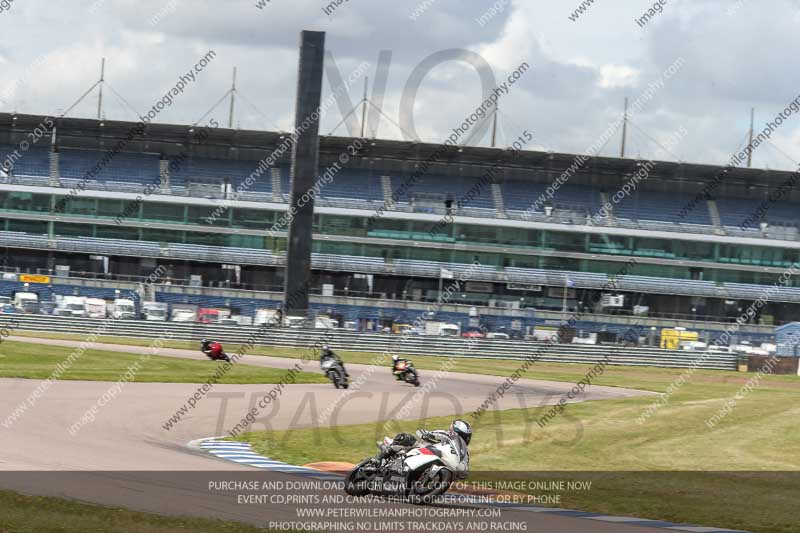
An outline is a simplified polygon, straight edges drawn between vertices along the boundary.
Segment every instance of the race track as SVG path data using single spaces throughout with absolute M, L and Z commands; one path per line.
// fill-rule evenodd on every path
M 55 381 L 9 429 L 0 425 L 0 471 L 0 486 L 35 494 L 65 496 L 93 502 L 167 514 L 187 514 L 258 523 L 296 515 L 291 505 L 245 506 L 215 496 L 191 479 L 190 472 L 254 472 L 252 468 L 220 460 L 188 448 L 186 443 L 195 439 L 226 434 L 257 400 L 273 389 L 274 385 L 217 385 L 187 414 L 167 431 L 163 425 L 198 388 L 198 384 L 126 383 L 113 400 L 98 410 L 94 422 L 83 425 L 71 436 L 70 429 L 111 385 L 101 382 Z M 253 430 L 335 426 L 379 421 L 396 417 L 402 406 L 411 405 L 402 418 L 468 413 L 479 407 L 505 377 L 444 373 L 422 401 L 410 401 L 417 389 L 395 382 L 387 368 L 371 369 L 365 365 L 347 365 L 354 383 L 363 372 L 369 374 L 363 385 L 343 400 L 343 393 L 328 384 L 287 386 L 276 403 L 259 415 Z M 523 520 L 531 526 L 527 531 L 631 531 L 653 531 L 649 528 L 503 509 L 503 519 Z M 555 404 L 573 385 L 569 383 L 521 380 L 493 408 L 504 409 Z M 4 419 L 39 386 L 40 380 L 4 379 L 0 381 L 0 421 Z M 611 399 L 651 393 L 627 389 L 591 386 L 576 401 Z M 296 364 L 296 360 L 246 355 L 243 364 L 289 369 Z M 151 353 L 147 347 L 96 344 L 94 348 L 118 352 Z M 13 337 L 9 340 L 64 346 L 78 346 L 80 342 Z M 204 360 L 202 354 L 186 350 L 162 349 L 160 355 Z M 160 475 L 157 481 L 148 472 L 185 471 L 180 475 Z M 420 372 L 423 383 L 437 371 L 424 370 Z M 316 372 L 318 364 L 312 360 L 302 369 Z M 270 474 L 278 479 L 292 479 L 290 475 Z M 73 471 L 60 475 L 51 471 Z

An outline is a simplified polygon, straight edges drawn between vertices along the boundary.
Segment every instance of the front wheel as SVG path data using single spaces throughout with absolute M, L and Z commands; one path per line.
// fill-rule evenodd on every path
M 419 386 L 420 384 L 417 372 L 414 370 L 409 370 L 405 375 L 405 380 L 406 382 L 415 386 Z
M 335 370 L 329 370 L 327 374 L 329 378 L 334 385 L 336 389 L 340 389 L 340 380 L 339 373 Z
M 434 498 L 445 493 L 448 489 L 453 479 L 453 474 L 448 468 L 440 468 L 433 474 L 434 464 L 424 471 L 410 483 L 408 496 L 410 501 L 415 504 L 428 504 L 432 502 Z
M 371 462 L 370 458 L 358 464 L 345 478 L 344 488 L 347 495 L 359 497 L 369 494 L 368 484 L 374 477 L 376 472 L 371 472 L 364 467 Z

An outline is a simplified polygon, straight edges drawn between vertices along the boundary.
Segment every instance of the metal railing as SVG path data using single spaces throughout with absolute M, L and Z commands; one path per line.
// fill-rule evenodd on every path
M 223 326 L 192 323 L 130 321 L 106 319 L 107 325 L 101 335 L 134 338 L 165 338 L 188 341 L 211 338 L 227 343 L 244 344 L 254 339 L 254 345 L 312 349 L 315 344 L 324 341 L 340 351 L 471 358 L 489 358 L 521 361 L 530 358 L 540 362 L 597 364 L 603 361 L 610 365 L 645 366 L 672 368 L 695 368 L 721 370 L 736 370 L 739 355 L 723 353 L 682 351 L 653 348 L 634 348 L 615 346 L 594 346 L 567 344 L 553 344 L 524 340 L 469 339 L 377 333 L 363 333 L 337 329 L 260 328 L 256 326 Z M 60 317 L 37 315 L 0 315 L 0 328 L 13 326 L 15 330 L 34 331 L 52 331 L 84 335 L 96 334 L 104 321 L 99 319 Z

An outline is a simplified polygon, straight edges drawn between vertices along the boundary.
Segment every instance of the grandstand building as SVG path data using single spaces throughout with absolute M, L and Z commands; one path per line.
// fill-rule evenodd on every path
M 755 321 L 764 324 L 794 321 L 800 309 L 800 278 L 782 276 L 800 257 L 798 194 L 785 186 L 795 175 L 787 172 L 600 157 L 589 158 L 566 180 L 558 178 L 577 161 L 575 155 L 469 147 L 444 151 L 437 144 L 369 139 L 352 154 L 353 138 L 323 137 L 320 142 L 320 175 L 332 178 L 318 182 L 313 246 L 314 294 L 331 285 L 335 294 L 392 300 L 433 301 L 444 283 L 469 273 L 457 296 L 463 304 L 493 308 L 568 310 L 586 313 L 634 314 L 730 320 L 780 281 Z M 215 128 L 61 118 L 48 127 L 43 116 L 0 114 L 0 189 L 2 265 L 7 272 L 52 272 L 60 265 L 112 279 L 147 276 L 160 265 L 166 268 L 165 282 L 278 292 L 283 283 L 288 209 L 290 140 L 288 134 Z M 637 172 L 641 178 L 623 199 L 618 192 Z M 353 155 L 343 164 L 343 153 Z

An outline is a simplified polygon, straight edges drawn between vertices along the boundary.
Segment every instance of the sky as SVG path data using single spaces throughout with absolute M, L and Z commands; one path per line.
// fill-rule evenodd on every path
M 325 31 L 327 56 L 323 98 L 332 93 L 332 72 L 349 82 L 341 102 L 324 107 L 320 133 L 342 135 L 359 134 L 361 111 L 345 116 L 363 98 L 364 78 L 368 77 L 371 121 L 367 137 L 444 142 L 482 103 L 487 95 L 521 65 L 526 68 L 498 99 L 497 146 L 509 146 L 526 131 L 534 137 L 524 148 L 612 156 L 620 154 L 621 129 L 609 127 L 622 111 L 626 96 L 632 106 L 626 157 L 723 165 L 746 144 L 751 108 L 755 108 L 755 131 L 760 131 L 800 95 L 800 39 L 796 38 L 800 17 L 800 0 L 593 0 L 394 0 L 214 0 L 0 0 L 0 111 L 58 116 L 68 110 L 99 78 L 101 58 L 106 57 L 103 118 L 137 121 L 211 50 L 214 57 L 153 121 L 183 125 L 213 120 L 228 125 L 229 99 L 221 100 L 231 86 L 233 67 L 238 69 L 234 128 L 289 131 L 293 125 L 299 37 L 302 29 Z M 792 112 L 754 153 L 753 167 L 795 170 L 800 160 L 800 113 Z M 97 116 L 97 87 L 67 114 L 85 118 Z M 470 145 L 489 146 L 488 128 L 469 138 Z M 417 92 L 410 90 L 409 81 L 415 71 L 421 81 Z M 386 73 L 384 91 L 373 83 L 380 72 Z

